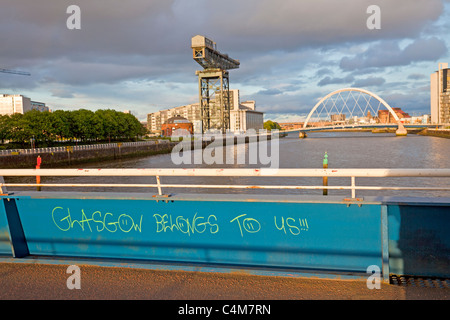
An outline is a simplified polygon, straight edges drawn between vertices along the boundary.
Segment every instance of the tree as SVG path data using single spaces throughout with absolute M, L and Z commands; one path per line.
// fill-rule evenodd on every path
M 102 110 L 100 109 L 95 112 L 101 120 L 103 128 L 103 139 L 108 139 L 109 143 L 111 141 L 111 137 L 113 137 L 114 138 L 117 134 L 117 127 L 118 125 L 116 119 L 116 111 L 108 109 L 106 110 Z
M 37 110 L 32 110 L 25 113 L 22 118 L 22 125 L 24 130 L 22 139 L 26 142 L 30 141 L 33 137 L 36 147 L 40 141 L 52 141 L 50 134 L 51 129 L 49 122 L 48 112 L 41 112 Z
M 10 116 L 0 116 L 0 141 L 11 140 L 19 143 L 24 146 L 29 143 L 31 138 L 35 139 L 36 145 L 42 142 L 48 144 L 58 139 L 71 139 L 75 138 L 84 141 L 120 139 L 133 139 L 144 135 L 148 132 L 134 115 L 108 109 L 106 110 L 98 110 L 95 112 L 84 109 L 72 111 L 58 110 L 52 113 L 48 112 L 40 112 L 36 110 L 29 111 L 24 114 L 17 113 Z
M 127 114 L 123 113 L 123 118 L 124 116 L 126 123 L 127 121 L 128 129 L 126 135 L 128 139 L 129 139 L 141 136 L 146 134 L 146 130 L 139 121 L 136 117 L 131 114 Z
M 85 109 L 80 109 L 72 112 L 72 133 L 74 137 L 83 141 L 91 140 L 95 140 L 103 135 L 103 127 L 99 117 L 95 115 L 93 111 Z
M 8 135 L 8 139 L 22 144 L 23 145 L 25 140 L 28 140 L 32 135 L 29 134 L 29 129 L 26 122 L 25 122 L 23 118 L 23 114 L 17 113 L 11 115 L 9 120 L 10 124 L 10 130 Z
M 52 136 L 56 139 L 70 139 L 74 136 L 71 135 L 70 126 L 70 122 L 71 120 L 70 115 L 70 111 L 58 110 L 55 111 L 51 113 L 50 112 L 50 117 Z
M 264 129 L 269 130 L 281 130 L 281 126 L 276 122 L 274 122 L 270 120 L 264 122 L 263 127 Z
M 4 141 L 4 140 L 9 139 L 10 125 L 10 117 L 7 115 L 0 115 L 0 141 L 3 145 Z

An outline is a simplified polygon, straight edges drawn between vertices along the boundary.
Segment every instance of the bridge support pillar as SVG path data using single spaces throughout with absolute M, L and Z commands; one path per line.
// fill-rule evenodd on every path
M 396 136 L 407 136 L 407 131 L 401 122 L 398 122 L 398 129 L 396 131 Z
M 308 135 L 304 132 L 300 131 L 299 134 L 299 138 L 302 139 L 306 138 L 307 136 Z

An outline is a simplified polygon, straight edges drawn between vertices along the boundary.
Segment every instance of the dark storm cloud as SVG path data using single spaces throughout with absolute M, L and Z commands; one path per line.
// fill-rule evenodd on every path
M 386 81 L 384 78 L 380 77 L 370 77 L 363 79 L 359 79 L 357 80 L 353 83 L 353 87 L 361 88 L 370 87 L 377 87 L 383 85 Z
M 353 82 L 354 81 L 354 77 L 352 75 L 348 75 L 348 76 L 342 78 L 336 77 L 325 76 L 322 80 L 321 79 L 317 85 L 320 87 L 332 84 L 349 84 Z
M 283 91 L 282 91 L 278 89 L 273 88 L 271 89 L 265 89 L 258 92 L 257 94 L 266 95 L 278 95 L 283 94 Z
M 241 68 L 231 74 L 233 88 L 240 84 L 257 86 L 254 99 L 261 98 L 258 105 L 266 111 L 288 109 L 292 111 L 309 106 L 320 93 L 315 84 L 320 80 L 319 86 L 334 84 L 352 84 L 362 73 L 373 72 L 387 66 L 405 65 L 405 61 L 433 61 L 447 52 L 444 42 L 434 33 L 435 38 L 426 38 L 422 33 L 443 14 L 443 2 L 439 0 L 282 0 L 230 0 L 226 1 L 200 0 L 133 0 L 123 1 L 101 0 L 0 0 L 0 67 L 31 71 L 32 77 L 7 77 L 0 75 L 0 87 L 23 89 L 39 87 L 57 97 L 74 97 L 73 88 L 86 94 L 100 95 L 105 88 L 116 91 L 124 81 L 145 81 L 166 80 L 168 88 L 178 83 L 196 83 L 195 70 L 201 68 L 192 59 L 190 37 L 200 34 L 211 38 L 218 43 L 218 49 L 241 61 Z M 382 30 L 368 30 L 366 26 L 368 5 L 380 5 L 382 16 Z M 67 6 L 77 4 L 81 9 L 81 30 L 66 29 Z M 302 86 L 303 94 L 283 85 L 315 74 L 314 81 Z M 346 50 L 353 45 L 370 46 L 369 50 L 357 55 Z M 402 50 L 397 43 L 400 38 L 416 39 L 423 37 Z M 349 71 L 351 75 L 334 73 L 339 66 L 345 71 Z M 376 56 L 374 50 L 382 55 Z M 341 60 L 344 51 L 346 57 Z
M 67 15 L 66 10 L 72 1 L 41 0 L 37 1 L 13 0 L 1 0 L 0 23 L 1 30 L 0 41 L 9 45 L 0 48 L 2 59 L 20 60 L 24 64 L 65 57 L 73 61 L 97 62 L 106 59 L 118 63 L 122 61 L 139 63 L 143 57 L 150 55 L 189 55 L 190 37 L 200 33 L 211 37 L 230 52 L 249 51 L 255 54 L 276 50 L 290 50 L 313 46 L 330 45 L 344 41 L 353 41 L 368 37 L 380 37 L 415 36 L 424 24 L 439 17 L 442 7 L 441 0 L 415 0 L 413 6 L 409 0 L 388 1 L 320 0 L 299 1 L 295 0 L 274 1 L 270 0 L 228 0 L 224 6 L 222 1 L 190 0 L 137 0 L 121 1 L 99 0 L 94 1 L 80 0 L 76 3 L 81 9 L 81 30 L 67 30 L 66 25 Z M 383 27 L 380 32 L 372 33 L 366 27 L 367 7 L 376 2 L 382 7 Z
M 192 2 L 201 4 L 207 14 L 207 22 L 221 39 L 230 38 L 235 45 L 239 45 L 241 50 L 290 50 L 313 46 L 328 46 L 348 41 L 365 41 L 372 39 L 408 37 L 415 37 L 428 22 L 437 19 L 441 14 L 443 7 L 440 0 L 417 0 L 413 2 L 408 0 L 381 0 L 376 1 L 370 0 L 313 0 L 304 1 L 292 0 L 275 1 L 271 0 L 248 0 L 244 1 L 230 0 L 219 11 L 216 2 L 201 0 Z M 368 15 L 366 11 L 369 5 L 379 5 L 382 11 L 382 29 L 372 33 L 366 26 Z
M 414 74 L 410 74 L 408 77 L 408 79 L 413 80 L 420 80 L 427 79 L 430 77 L 427 75 L 415 73 Z

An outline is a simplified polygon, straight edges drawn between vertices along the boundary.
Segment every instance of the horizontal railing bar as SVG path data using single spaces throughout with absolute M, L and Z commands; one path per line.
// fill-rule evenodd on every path
M 56 152 L 66 152 L 69 150 L 66 148 L 70 148 L 74 150 L 87 150 L 102 149 L 117 148 L 121 146 L 123 147 L 130 146 L 135 146 L 152 145 L 157 143 L 157 142 L 152 140 L 150 141 L 129 142 L 119 143 L 110 143 L 102 144 L 86 145 L 74 146 L 52 147 L 43 148 L 23 149 L 16 149 L 0 150 L 0 155 L 9 155 L 14 152 L 29 154 L 34 154 Z M 158 140 L 158 144 L 159 143 L 167 143 L 167 140 Z
M 212 176 L 216 177 L 220 176 L 247 177 L 271 177 L 321 177 L 325 176 L 332 177 L 450 177 L 450 169 L 347 169 L 319 169 L 315 168 L 309 169 L 285 169 L 273 169 L 269 168 L 255 169 L 242 168 L 234 169 L 212 169 L 208 168 L 190 169 L 154 169 L 150 168 L 140 169 L 134 169 L 125 169 L 0 169 L 0 176 L 192 176 Z
M 196 185 L 170 184 L 162 184 L 158 187 L 165 188 L 220 188 L 243 189 L 323 189 L 346 190 L 354 189 L 361 190 L 422 190 L 443 191 L 450 190 L 450 187 L 393 187 L 371 186 L 293 186 L 263 185 L 262 186 L 248 185 L 206 185 L 208 184 Z M 30 184 L 8 183 L 6 184 L 2 184 L 2 186 L 11 187 L 11 186 L 16 187 L 124 187 L 128 188 L 139 187 L 152 187 L 157 188 L 158 184 Z

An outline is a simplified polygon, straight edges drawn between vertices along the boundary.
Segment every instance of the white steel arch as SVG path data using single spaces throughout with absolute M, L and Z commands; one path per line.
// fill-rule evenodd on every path
M 389 105 L 389 104 L 380 97 L 377 95 L 367 90 L 359 88 L 343 88 L 330 93 L 321 99 L 313 108 L 309 114 L 304 124 L 303 128 L 306 128 L 309 121 L 311 117 L 318 107 L 326 100 L 334 95 L 338 94 L 342 92 L 347 92 L 351 91 L 363 93 L 368 95 L 376 99 L 382 104 L 383 104 L 386 108 L 392 115 L 397 122 L 401 121 L 400 120 L 395 112 Z

